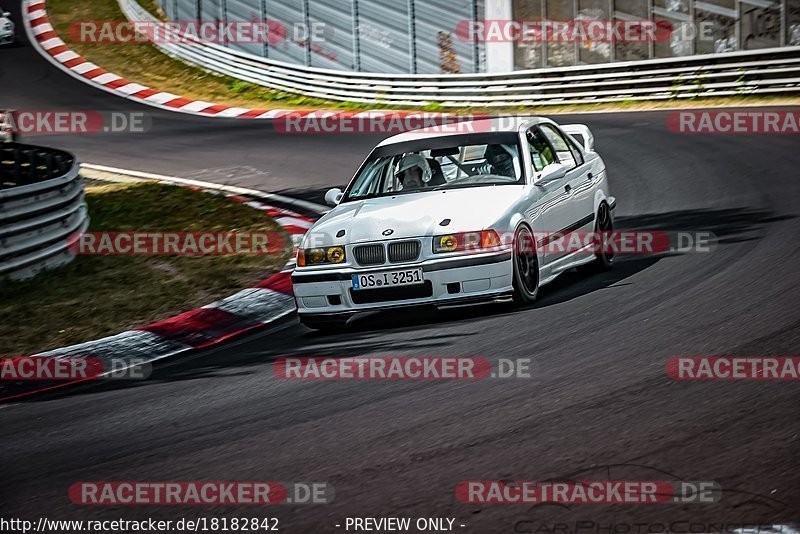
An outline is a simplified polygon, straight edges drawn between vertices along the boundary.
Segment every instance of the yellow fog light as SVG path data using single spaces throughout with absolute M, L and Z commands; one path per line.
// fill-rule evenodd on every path
M 458 238 L 454 235 L 447 235 L 439 237 L 437 252 L 450 252 L 455 251 L 458 247 Z
M 325 249 L 312 249 L 308 251 L 308 257 L 307 255 L 308 262 L 314 264 L 319 263 L 323 263 L 325 260 Z
M 330 263 L 342 263 L 345 259 L 345 250 L 341 247 L 332 247 L 327 250 L 327 258 Z

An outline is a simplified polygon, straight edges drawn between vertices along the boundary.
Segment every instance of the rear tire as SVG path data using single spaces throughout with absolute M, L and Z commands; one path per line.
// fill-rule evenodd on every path
M 514 302 L 520 305 L 533 303 L 537 297 L 539 285 L 539 270 L 536 243 L 533 235 L 527 226 L 521 226 L 516 232 L 514 240 L 514 251 L 512 256 L 513 270 Z
M 308 328 L 324 332 L 330 332 L 341 331 L 346 329 L 348 321 L 352 317 L 349 315 L 326 315 L 322 314 L 318 315 L 310 314 L 299 314 L 299 319 L 302 324 Z
M 600 236 L 600 241 L 597 252 L 595 254 L 595 261 L 590 265 L 596 269 L 594 270 L 605 271 L 613 269 L 614 257 L 613 245 L 606 246 L 606 243 L 612 243 L 613 239 L 612 235 L 614 230 L 613 220 L 609 206 L 606 202 L 602 202 L 599 206 L 595 224 L 595 233 Z

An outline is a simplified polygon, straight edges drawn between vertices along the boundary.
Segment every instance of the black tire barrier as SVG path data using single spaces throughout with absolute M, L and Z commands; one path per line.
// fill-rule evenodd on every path
M 54 268 L 65 264 L 74 259 L 74 255 L 69 249 L 69 237 L 87 230 L 89 222 L 88 211 L 84 199 L 83 183 L 79 173 L 79 162 L 75 156 L 62 150 L 17 143 L 0 143 L 0 281 L 28 279 L 45 269 Z

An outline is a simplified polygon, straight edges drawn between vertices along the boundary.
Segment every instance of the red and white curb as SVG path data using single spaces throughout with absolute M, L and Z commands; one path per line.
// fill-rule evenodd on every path
M 417 111 L 373 110 L 356 112 L 352 111 L 323 110 L 253 109 L 229 106 L 191 99 L 138 84 L 108 71 L 82 57 L 74 51 L 58 36 L 48 18 L 45 0 L 26 0 L 23 4 L 25 26 L 30 40 L 47 59 L 77 79 L 93 85 L 122 97 L 156 107 L 173 111 L 212 117 L 254 119 L 276 119 L 288 116 L 295 118 L 303 117 L 329 120 L 340 118 L 350 119 L 403 118 L 421 114 Z M 448 114 L 426 113 L 424 117 L 443 116 Z
M 292 258 L 282 270 L 252 287 L 201 308 L 189 311 L 171 318 L 101 339 L 43 352 L 35 355 L 49 357 L 91 357 L 103 359 L 118 358 L 146 364 L 184 352 L 216 344 L 226 339 L 273 322 L 295 311 L 295 305 L 290 277 L 296 261 Z M 285 208 L 266 203 L 261 197 L 276 197 L 267 193 L 261 194 L 255 191 L 253 195 L 243 195 L 235 192 L 238 188 L 208 184 L 209 188 L 183 184 L 187 187 L 210 193 L 221 194 L 267 213 L 291 235 L 296 246 L 301 237 L 313 224 L 316 219 Z M 187 181 L 178 178 L 164 177 L 166 182 Z

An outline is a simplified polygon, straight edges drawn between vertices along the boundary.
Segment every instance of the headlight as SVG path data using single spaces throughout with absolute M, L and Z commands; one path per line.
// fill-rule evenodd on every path
M 439 253 L 474 251 L 497 247 L 501 245 L 501 241 L 499 236 L 495 230 L 485 230 L 481 231 L 460 233 L 434 236 L 433 241 L 433 253 Z
M 329 247 L 308 249 L 301 249 L 298 251 L 297 264 L 300 268 L 307 265 L 332 264 L 339 264 L 345 262 L 346 259 L 344 247 L 340 246 Z

